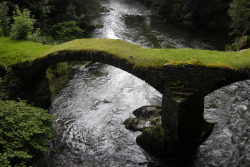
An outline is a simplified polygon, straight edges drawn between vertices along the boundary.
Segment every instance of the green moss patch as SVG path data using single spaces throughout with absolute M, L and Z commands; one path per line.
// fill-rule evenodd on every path
M 157 125 L 159 126 L 149 127 L 145 129 L 144 129 L 142 134 L 136 138 L 136 142 L 143 148 L 148 152 L 157 156 L 160 156 L 164 154 L 166 147 L 167 143 L 172 140 L 171 139 L 168 135 L 166 130 L 161 127 L 163 126 Z
M 120 58 L 125 59 L 132 63 L 136 66 L 143 67 L 161 67 L 165 64 L 174 65 L 187 64 L 191 64 L 203 66 L 229 68 L 233 69 L 250 68 L 250 49 L 240 52 L 225 52 L 204 50 L 186 49 L 159 49 L 143 48 L 137 45 L 132 44 L 121 40 L 113 39 L 79 39 L 64 43 L 60 45 L 44 45 L 26 41 L 14 41 L 7 38 L 0 38 L 0 64 L 9 65 L 15 64 L 19 62 L 23 62 L 28 60 L 31 61 L 37 58 L 42 58 L 50 54 L 56 54 L 60 51 L 73 51 L 82 51 L 105 52 L 116 56 Z

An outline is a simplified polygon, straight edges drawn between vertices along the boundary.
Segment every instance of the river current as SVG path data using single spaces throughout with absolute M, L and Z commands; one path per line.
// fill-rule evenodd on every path
M 175 166 L 161 160 L 154 158 L 137 145 L 135 139 L 140 133 L 127 130 L 122 122 L 129 117 L 134 117 L 132 111 L 144 105 L 160 105 L 161 99 L 161 94 L 143 81 L 128 73 L 114 67 L 100 63 L 96 63 L 89 67 L 81 66 L 76 66 L 77 69 L 73 77 L 53 102 L 49 112 L 57 117 L 53 125 L 57 133 L 57 140 L 52 144 L 49 159 L 48 166 L 55 167 L 98 167 L 100 166 L 115 167 L 158 166 Z M 228 86 L 218 90 L 207 96 L 205 100 L 205 109 L 204 116 L 207 121 L 215 123 L 214 129 L 212 133 L 204 143 L 198 148 L 197 155 L 194 161 L 193 166 L 199 167 L 204 166 L 250 166 L 250 141 L 249 137 L 250 129 L 250 97 L 249 93 L 250 85 L 250 81 L 243 81 Z M 94 24 L 104 24 L 103 28 L 94 30 L 89 36 L 96 38 L 106 38 L 121 39 L 146 47 L 167 48 L 165 47 L 186 48 L 213 49 L 221 49 L 223 39 L 199 32 L 190 32 L 171 24 L 167 23 L 154 12 L 135 0 L 107 0 L 102 4 L 110 11 L 102 13 L 100 17 L 93 21 Z

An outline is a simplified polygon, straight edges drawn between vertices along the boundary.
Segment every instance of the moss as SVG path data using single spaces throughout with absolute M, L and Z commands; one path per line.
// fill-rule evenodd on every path
M 2 69 L 3 75 L 1 76 L 0 74 L 0 99 L 4 100 L 15 99 L 15 100 L 17 99 L 16 97 L 18 93 L 19 91 L 20 93 L 20 83 L 21 85 L 19 78 L 18 79 L 10 68 L 4 68 Z
M 75 68 L 72 68 L 72 66 L 77 65 L 83 65 L 87 62 L 81 61 L 83 62 L 65 62 L 59 63 L 49 67 L 46 72 L 46 76 L 48 79 L 50 87 L 51 95 L 51 100 L 53 101 L 63 88 L 67 85 L 68 81 L 72 78 L 75 71 Z
M 32 61 L 38 58 L 44 58 L 48 55 L 54 55 L 61 54 L 63 50 L 63 52 L 77 52 L 81 51 L 100 52 L 105 52 L 111 55 L 114 55 L 119 58 L 128 60 L 131 63 L 138 67 L 161 67 L 165 64 L 171 65 L 190 64 L 202 66 L 229 68 L 237 70 L 239 69 L 250 68 L 250 48 L 242 52 L 225 52 L 204 50 L 186 49 L 157 49 L 143 48 L 137 45 L 132 44 L 121 40 L 113 39 L 79 39 L 68 42 L 58 45 L 43 45 L 28 41 L 14 41 L 8 38 L 4 37 L 0 37 L 0 64 L 8 65 L 12 65 L 17 63 L 27 61 Z
M 164 151 L 166 147 L 166 143 L 167 143 L 172 140 L 171 139 L 168 135 L 168 132 L 162 126 L 158 125 L 157 126 L 149 127 L 143 130 L 143 133 L 139 136 L 137 137 L 136 142 L 143 148 L 150 153 L 158 156 L 162 155 L 165 151 Z
M 103 28 L 105 26 L 103 25 L 97 25 L 94 27 L 99 28 Z
M 131 125 L 131 124 L 134 120 L 134 118 L 133 118 L 129 117 L 131 118 L 126 119 L 123 123 L 127 129 L 130 129 Z

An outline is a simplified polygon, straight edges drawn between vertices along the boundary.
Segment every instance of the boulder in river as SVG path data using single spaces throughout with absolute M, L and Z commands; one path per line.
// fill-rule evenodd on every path
M 161 108 L 157 106 L 144 106 L 140 108 L 133 111 L 133 114 L 137 117 L 135 118 L 129 118 L 126 120 L 124 122 L 125 127 L 130 130 L 137 131 L 143 131 L 145 128 L 154 126 L 159 125 L 161 125 L 161 118 L 160 114 Z

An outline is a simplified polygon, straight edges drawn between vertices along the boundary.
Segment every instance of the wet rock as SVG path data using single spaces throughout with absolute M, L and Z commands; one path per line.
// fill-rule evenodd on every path
M 145 120 L 143 120 L 136 118 L 128 118 L 128 119 L 124 121 L 124 124 L 127 129 L 135 131 L 141 131 L 146 128 L 150 126 L 150 122 L 148 121 L 145 122 Z
M 161 120 L 161 116 L 157 116 L 151 119 L 151 125 L 160 125 L 161 123 L 160 124 Z
M 101 101 L 104 103 L 110 103 L 110 101 L 109 101 L 105 99 L 106 100 Z
M 239 167 L 246 167 L 250 166 L 250 137 L 249 133 L 250 125 L 250 96 L 249 92 L 250 84 L 250 80 L 236 83 L 220 89 L 212 93 L 205 98 L 205 106 L 204 117 L 207 121 L 212 123 L 216 123 L 212 133 L 203 144 L 199 147 L 197 156 L 194 165 L 196 167 L 204 166 L 205 167 L 211 166 L 216 167 L 222 166 Z
M 132 112 L 134 114 L 136 118 L 129 118 L 126 120 L 124 122 L 125 127 L 130 130 L 137 131 L 142 131 L 143 133 L 139 136 L 136 138 L 136 142 L 145 150 L 150 153 L 158 157 L 160 157 L 164 155 L 167 141 L 168 140 L 167 133 L 165 133 L 166 130 L 162 128 L 161 123 L 161 117 L 160 115 L 161 107 L 151 106 L 144 106 Z
M 156 117 L 154 116 L 159 116 L 161 109 L 160 107 L 152 106 L 144 106 L 140 108 L 135 110 L 134 112 L 133 110 L 133 114 L 138 118 L 143 119 L 150 119 Z
M 125 120 L 123 124 L 124 124 L 127 129 L 135 131 L 143 131 L 145 128 L 158 125 L 161 125 L 161 118 L 160 113 L 161 109 L 160 107 L 152 106 L 144 106 L 140 108 L 133 111 L 133 114 L 137 117 L 135 118 L 129 118 L 126 120 Z
M 162 102 L 162 97 L 160 96 L 155 96 L 149 100 L 150 105 L 153 106 L 161 106 Z

